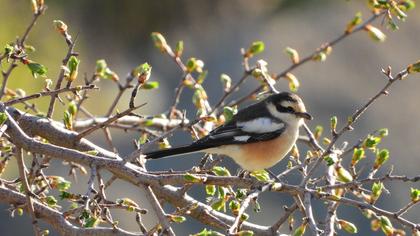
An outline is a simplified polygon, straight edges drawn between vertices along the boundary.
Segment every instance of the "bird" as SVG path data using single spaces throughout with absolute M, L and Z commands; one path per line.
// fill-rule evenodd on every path
M 213 130 L 207 135 L 188 145 L 144 153 L 146 159 L 156 159 L 190 153 L 201 152 L 228 156 L 234 160 L 243 170 L 252 172 L 269 168 L 273 166 L 281 160 L 289 153 L 299 136 L 299 128 L 304 122 L 304 120 L 312 120 L 313 117 L 308 113 L 302 100 L 297 94 L 288 92 L 280 92 L 282 93 L 273 94 L 258 102 L 240 110 L 229 121 Z

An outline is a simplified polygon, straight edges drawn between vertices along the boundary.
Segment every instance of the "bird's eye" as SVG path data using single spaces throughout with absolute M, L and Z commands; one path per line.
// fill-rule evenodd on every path
M 276 108 L 279 112 L 286 113 L 293 113 L 294 111 L 293 106 L 292 108 L 291 106 L 285 107 L 279 104 L 275 106 L 277 107 Z
M 295 111 L 294 110 L 291 106 L 287 107 L 286 106 L 286 111 L 291 113 Z

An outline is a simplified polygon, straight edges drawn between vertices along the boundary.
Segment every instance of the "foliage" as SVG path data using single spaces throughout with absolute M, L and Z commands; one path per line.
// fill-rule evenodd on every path
M 386 235 L 404 235 L 403 227 L 418 236 L 420 225 L 402 216 L 420 201 L 420 189 L 412 188 L 406 192 L 408 203 L 395 213 L 375 205 L 386 190 L 387 182 L 418 182 L 420 178 L 394 175 L 390 172 L 384 175 L 381 171 L 392 156 L 382 142 L 390 133 L 384 128 L 368 133 L 353 145 L 338 145 L 339 138 L 352 129 L 362 114 L 380 97 L 387 94 L 392 85 L 420 71 L 420 61 L 414 62 L 398 73 L 393 73 L 390 67 L 381 71 L 387 79 L 384 87 L 342 123 L 340 117 L 331 117 L 329 127 L 315 126 L 313 131 L 304 123 L 305 135 L 301 140 L 309 151 L 300 155 L 301 142 L 293 146 L 287 170 L 276 175 L 267 170 L 259 170 L 243 176 L 233 175 L 224 167 L 218 165 L 219 157 L 204 156 L 199 164 L 192 169 L 180 172 L 166 170 L 159 172 L 147 171 L 142 154 L 144 148 L 157 144 L 162 148 L 170 148 L 169 135 L 182 128 L 195 139 L 203 137 L 215 127 L 229 121 L 238 111 L 238 107 L 246 101 L 259 98 L 276 91 L 274 86 L 279 79 L 289 82 L 289 89 L 294 92 L 299 91 L 300 81 L 291 71 L 309 62 L 324 62 L 330 56 L 335 45 L 354 33 L 363 32 L 376 42 L 386 41 L 386 34 L 373 22 L 381 20 L 392 30 L 398 29 L 398 21 L 404 20 L 415 3 L 410 0 L 368 0 L 372 15 L 364 21 L 360 11 L 344 26 L 343 33 L 304 57 L 294 48 L 286 47 L 284 51 L 292 65 L 278 74 L 270 70 L 266 61 L 254 58 L 269 48 L 263 41 L 256 41 L 242 50 L 243 76 L 237 81 L 226 74 L 219 75 L 223 95 L 214 106 L 210 105 L 204 82 L 208 74 L 204 61 L 194 56 L 185 57 L 184 41 L 177 41 L 174 50 L 164 35 L 158 32 L 151 33 L 151 39 L 157 49 L 172 60 L 183 74 L 175 93 L 174 102 L 166 113 L 148 117 L 134 112 L 143 105 L 136 105 L 136 97 L 142 90 L 159 90 L 159 82 L 153 81 L 152 66 L 145 61 L 132 69 L 124 80 L 102 59 L 97 60 L 90 79 L 86 78 L 83 86 L 74 86 L 81 81 L 79 71 L 80 61 L 69 26 L 61 20 L 53 20 L 53 25 L 67 45 L 67 52 L 60 66 L 60 73 L 52 89 L 46 66 L 32 60 L 33 47 L 25 44 L 28 36 L 37 21 L 46 11 L 44 0 L 31 0 L 33 19 L 22 36 L 13 43 L 6 44 L 0 56 L 0 63 L 5 65 L 2 75 L 0 118 L 1 153 L 0 174 L 6 169 L 11 158 L 17 158 L 20 177 L 16 180 L 0 179 L 0 201 L 12 205 L 11 213 L 21 215 L 24 210 L 31 214 L 35 236 L 49 234 L 38 225 L 37 218 L 43 219 L 61 233 L 110 235 L 116 232 L 123 235 L 129 233 L 120 228 L 111 210 L 124 209 L 138 224 L 142 235 L 175 235 L 171 224 L 181 224 L 191 217 L 215 229 L 204 229 L 193 235 L 276 235 L 280 227 L 287 222 L 292 235 L 317 234 L 333 235 L 343 230 L 349 233 L 358 233 L 358 226 L 346 219 L 342 219 L 336 210 L 340 206 L 357 208 L 371 223 L 373 231 L 380 230 Z M 248 207 L 252 206 L 255 212 L 261 211 L 259 196 L 265 192 L 282 192 L 295 200 L 272 226 L 264 227 L 249 223 Z M 124 180 L 143 190 L 159 220 L 154 227 L 146 228 L 141 216 L 149 213 L 135 200 L 125 197 L 113 200 L 107 197 L 108 188 L 117 179 Z M 86 136 L 101 128 L 109 145 L 114 148 L 110 128 L 134 132 L 139 136 L 136 150 L 123 158 L 119 152 L 111 152 L 88 141 Z M 118 93 L 105 117 L 98 117 L 85 110 L 83 105 L 92 90 L 96 90 L 103 80 L 112 80 Z M 46 86 L 43 91 L 29 95 L 22 90 L 8 88 L 9 77 L 16 67 L 26 67 L 34 78 L 45 79 Z M 86 193 L 78 193 L 71 189 L 72 182 L 64 177 L 44 174 L 53 159 L 62 160 L 69 168 L 70 176 L 90 173 Z M 188 120 L 177 105 L 184 90 L 191 90 L 191 101 L 197 110 L 193 121 Z M 259 87 L 237 100 L 228 99 L 248 80 L 256 80 Z M 126 90 L 132 90 L 129 108 L 121 112 L 114 110 Z M 205 202 L 195 200 L 188 194 L 192 186 L 200 186 L 207 197 Z M 61 122 L 52 120 L 57 100 L 67 104 Z M 327 213 L 324 217 L 312 211 L 313 198 L 324 201 Z M 47 111 L 39 111 L 30 101 L 47 96 L 50 100 Z M 287 184 L 281 178 L 293 172 L 301 177 L 301 184 Z M 162 207 L 162 201 L 171 204 L 174 210 L 168 214 Z M 22 103 L 27 107 L 23 113 L 14 106 Z M 81 111 L 91 117 L 87 121 L 79 117 Z M 30 159 L 32 163 L 27 169 L 22 158 Z M 105 182 L 102 173 L 109 173 L 113 176 Z M 63 79 L 67 81 L 67 86 L 62 86 Z M 67 102 L 61 98 L 65 93 Z M 68 208 L 63 202 L 71 203 Z

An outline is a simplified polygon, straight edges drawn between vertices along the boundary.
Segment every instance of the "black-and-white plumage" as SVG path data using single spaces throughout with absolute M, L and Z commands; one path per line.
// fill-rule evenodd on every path
M 178 147 L 174 148 L 146 153 L 146 159 L 156 159 L 164 157 L 200 151 L 217 154 L 222 154 L 230 156 L 243 168 L 249 170 L 264 168 L 269 167 L 283 157 L 290 149 L 296 140 L 298 135 L 298 130 L 303 118 L 310 119 L 311 117 L 306 111 L 302 101 L 297 95 L 290 93 L 285 92 L 272 95 L 257 103 L 240 110 L 230 121 L 218 127 L 212 131 L 206 136 L 187 146 Z M 271 145 L 276 138 L 284 144 L 277 147 L 279 151 L 273 152 L 267 151 L 266 155 L 284 155 L 280 157 L 273 157 L 267 156 L 265 164 L 252 165 L 253 161 L 248 159 L 252 158 L 249 154 L 254 155 L 257 160 L 264 162 L 263 158 L 252 153 L 253 149 L 246 153 L 243 151 L 249 147 L 254 146 L 258 148 L 266 143 Z M 283 135 L 285 139 L 280 139 Z M 272 145 L 274 149 L 277 145 Z M 250 167 L 247 163 L 251 164 Z

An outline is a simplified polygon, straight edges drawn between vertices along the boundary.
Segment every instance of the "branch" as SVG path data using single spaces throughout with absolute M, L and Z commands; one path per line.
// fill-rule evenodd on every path
M 33 199 L 33 204 L 35 212 L 39 219 L 43 219 L 47 223 L 50 225 L 62 235 L 96 236 L 99 235 L 108 236 L 106 235 L 112 236 L 116 235 L 125 236 L 139 236 L 144 234 L 137 233 L 133 233 L 126 231 L 120 229 L 118 230 L 111 228 L 100 227 L 90 228 L 83 228 L 73 225 L 63 217 L 62 213 L 45 205 Z M 18 206 L 27 204 L 27 200 L 26 196 L 20 193 L 0 185 L 0 202 L 16 205 Z
M 22 149 L 17 147 L 16 152 L 16 156 L 19 172 L 20 179 L 26 195 L 26 207 L 32 218 L 32 222 L 34 234 L 36 236 L 40 236 L 40 231 L 39 227 L 37 223 L 37 217 L 35 213 L 34 206 L 34 201 L 31 196 L 33 195 L 31 188 L 29 184 L 27 176 L 23 158 Z

